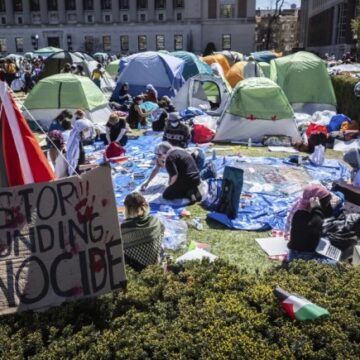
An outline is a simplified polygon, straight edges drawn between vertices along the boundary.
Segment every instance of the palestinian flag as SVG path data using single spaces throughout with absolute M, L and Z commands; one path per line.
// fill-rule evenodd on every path
M 289 293 L 277 286 L 274 291 L 274 295 L 275 294 L 279 300 L 283 309 L 287 312 L 291 319 L 295 320 L 313 320 L 321 316 L 329 315 L 328 310 L 308 301 L 308 300 L 297 295 Z
M 55 176 L 53 171 L 50 167 L 48 162 L 37 141 L 9 91 L 7 84 L 1 78 L 0 73 L 0 187 L 14 186 L 28 184 L 36 182 L 47 182 L 53 180 Z

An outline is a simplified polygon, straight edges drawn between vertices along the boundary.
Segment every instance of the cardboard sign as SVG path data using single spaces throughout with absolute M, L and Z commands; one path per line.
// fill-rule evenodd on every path
M 0 188 L 0 314 L 4 314 L 26 310 L 38 310 L 57 305 L 63 302 L 99 295 L 123 287 L 126 281 L 123 250 L 110 171 L 110 166 L 101 166 L 79 177 L 75 176 L 48 183 L 40 183 L 8 188 Z

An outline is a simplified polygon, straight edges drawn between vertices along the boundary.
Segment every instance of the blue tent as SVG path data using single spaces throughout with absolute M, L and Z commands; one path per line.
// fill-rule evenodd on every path
M 212 74 L 212 70 L 210 66 L 206 63 L 199 59 L 195 54 L 185 51 L 176 51 L 169 54 L 185 61 L 185 63 L 183 71 L 183 76 L 185 80 L 189 79 L 189 78 L 199 74 L 206 74 L 210 75 Z
M 120 74 L 118 78 L 117 84 L 110 101 L 117 101 L 121 87 L 125 82 L 129 83 L 129 91 L 132 96 L 135 96 L 145 91 L 146 85 L 151 84 L 156 88 L 159 97 L 166 95 L 171 97 L 175 95 L 178 89 L 185 83 L 182 75 L 184 66 L 184 61 L 175 57 L 157 52 L 142 52 L 123 58 L 120 61 L 119 70 Z
M 276 54 L 271 51 L 269 51 L 265 50 L 267 51 L 263 51 L 255 52 L 251 53 L 251 57 L 252 55 L 256 61 L 261 62 L 266 62 L 268 63 L 273 59 L 277 58 Z

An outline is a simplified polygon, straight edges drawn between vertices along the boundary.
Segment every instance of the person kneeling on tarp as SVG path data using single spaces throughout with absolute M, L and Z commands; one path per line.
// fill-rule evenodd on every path
M 289 214 L 287 221 L 287 228 L 290 229 L 290 240 L 288 244 L 289 251 L 288 260 L 291 261 L 295 259 L 312 260 L 328 263 L 333 263 L 333 261 L 315 252 L 321 237 L 322 232 L 323 220 L 328 217 L 332 217 L 331 194 L 324 186 L 316 184 L 309 184 L 304 188 L 302 196 L 294 205 Z
M 149 215 L 149 206 L 145 198 L 138 191 L 127 195 L 124 202 L 125 208 L 125 215 L 126 219 L 121 225 L 121 230 L 126 263 L 133 267 L 137 270 L 141 270 L 148 265 L 155 264 L 159 262 L 165 227 L 158 218 Z
M 156 163 L 154 168 L 148 179 L 142 185 L 141 190 L 145 190 L 151 181 L 159 172 L 162 167 L 165 167 L 169 175 L 169 183 L 163 194 L 163 198 L 169 200 L 187 198 L 192 202 L 201 201 L 201 195 L 198 188 L 201 182 L 199 170 L 193 157 L 185 150 L 177 147 L 173 147 L 169 142 L 162 142 L 155 147 Z

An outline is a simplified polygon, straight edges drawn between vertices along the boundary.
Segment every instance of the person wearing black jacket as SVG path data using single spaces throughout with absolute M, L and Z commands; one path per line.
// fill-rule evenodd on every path
M 329 262 L 326 258 L 316 253 L 315 250 L 321 238 L 323 222 L 325 218 L 332 216 L 331 198 L 331 194 L 326 188 L 321 185 L 313 184 L 305 186 L 302 197 L 295 204 L 290 213 L 287 221 L 290 228 L 290 240 L 288 244 L 289 251 L 288 258 L 289 261 L 296 259 L 311 260 L 316 260 L 322 262 Z

